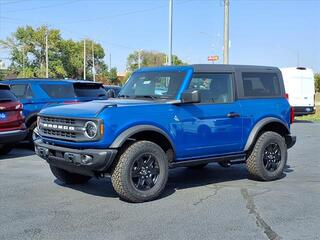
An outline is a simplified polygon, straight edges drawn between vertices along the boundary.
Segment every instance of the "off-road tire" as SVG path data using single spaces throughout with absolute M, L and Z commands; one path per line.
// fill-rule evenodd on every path
M 152 142 L 148 141 L 139 141 L 127 146 L 121 151 L 118 158 L 113 167 L 111 175 L 112 184 L 115 190 L 119 194 L 120 198 L 127 201 L 136 203 L 149 201 L 153 200 L 159 196 L 165 187 L 168 177 L 168 160 L 166 155 L 162 148 L 156 144 Z M 148 153 L 152 154 L 157 160 L 159 167 L 159 173 L 157 181 L 151 189 L 143 191 L 140 190 L 135 187 L 131 179 L 131 170 L 134 163 L 137 158 L 141 155 Z
M 0 148 L 0 155 L 5 155 L 11 152 L 11 151 L 13 147 L 12 145 L 5 145 L 1 147 Z
M 56 178 L 62 182 L 66 184 L 80 184 L 88 182 L 91 178 L 90 176 L 87 176 L 74 173 L 71 173 L 63 169 L 50 165 L 50 167 L 51 171 Z
M 209 164 L 207 163 L 203 163 L 205 164 L 200 164 L 192 166 L 188 166 L 188 168 L 195 170 L 199 170 L 204 168 Z
M 253 148 L 249 153 L 246 163 L 247 169 L 250 175 L 254 178 L 258 180 L 266 181 L 270 181 L 281 178 L 283 175 L 283 171 L 286 165 L 287 159 L 287 148 L 284 137 L 275 132 L 269 131 L 261 134 L 257 140 Z M 264 166 L 263 161 L 263 157 L 265 149 L 270 143 L 277 143 L 280 148 L 281 154 L 281 158 L 280 163 L 277 169 L 273 172 L 267 171 Z

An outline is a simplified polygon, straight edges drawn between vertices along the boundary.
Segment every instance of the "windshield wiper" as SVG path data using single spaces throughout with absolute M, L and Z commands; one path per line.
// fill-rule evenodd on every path
M 149 95 L 136 95 L 135 98 L 149 98 L 153 100 L 155 100 L 159 98 L 157 96 Z
M 13 100 L 9 99 L 0 99 L 0 102 L 11 102 Z
M 130 98 L 130 96 L 128 95 L 118 95 L 118 98 Z

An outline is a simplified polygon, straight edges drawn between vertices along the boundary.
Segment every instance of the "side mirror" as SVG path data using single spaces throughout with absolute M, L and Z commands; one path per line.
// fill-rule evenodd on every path
M 201 99 L 200 94 L 198 90 L 187 90 L 182 93 L 181 102 L 184 103 L 197 103 L 201 102 Z
M 107 92 L 107 97 L 110 98 L 115 98 L 115 91 L 111 89 L 110 88 Z

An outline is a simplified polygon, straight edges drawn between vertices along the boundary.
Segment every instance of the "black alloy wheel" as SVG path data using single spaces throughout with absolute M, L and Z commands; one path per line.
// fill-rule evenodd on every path
M 281 161 L 281 150 L 278 144 L 276 143 L 271 143 L 265 147 L 263 158 L 263 163 L 266 170 L 270 172 L 273 172 L 278 169 L 279 166 Z
M 160 171 L 159 164 L 156 157 L 153 155 L 149 153 L 145 153 L 145 154 L 140 155 L 134 162 L 132 166 L 131 173 L 131 180 L 135 188 L 141 191 L 151 190 L 150 189 L 155 186 L 156 182 L 157 182 Z

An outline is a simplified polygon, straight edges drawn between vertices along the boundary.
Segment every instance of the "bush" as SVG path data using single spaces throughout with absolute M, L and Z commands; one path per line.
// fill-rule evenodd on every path
M 320 73 L 316 73 L 314 77 L 315 79 L 315 86 L 316 92 L 320 92 Z

